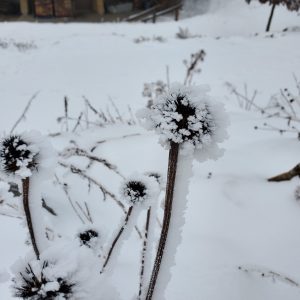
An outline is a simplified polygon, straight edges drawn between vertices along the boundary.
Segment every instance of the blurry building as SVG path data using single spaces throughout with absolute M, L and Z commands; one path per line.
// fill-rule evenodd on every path
M 0 0 L 0 13 L 2 14 L 31 15 L 39 17 L 74 17 L 86 14 L 93 14 L 104 15 L 107 13 L 123 13 L 138 10 L 142 10 L 161 3 L 165 4 L 174 0 Z

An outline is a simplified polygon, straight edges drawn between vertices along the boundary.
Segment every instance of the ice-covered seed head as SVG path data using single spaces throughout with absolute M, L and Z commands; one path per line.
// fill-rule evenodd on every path
M 72 290 L 74 285 L 75 284 L 70 282 L 66 279 L 60 277 L 54 278 L 56 277 L 51 276 L 51 280 L 47 275 L 47 268 L 49 268 L 49 263 L 46 261 L 39 261 L 38 264 L 42 264 L 40 268 L 37 268 L 37 264 L 33 267 L 30 263 L 26 265 L 25 269 L 20 271 L 17 278 L 12 279 L 14 283 L 13 288 L 15 297 L 26 299 L 50 300 L 59 299 L 72 299 L 73 294 Z
M 147 196 L 147 189 L 144 183 L 140 181 L 131 180 L 125 183 L 124 190 L 123 189 L 124 196 L 131 204 L 135 204 L 139 202 L 143 202 L 145 199 L 146 194 Z
M 160 143 L 168 149 L 175 143 L 179 145 L 182 154 L 195 154 L 195 158 L 199 160 L 204 160 L 207 158 L 216 158 L 222 154 L 222 150 L 218 148 L 217 144 L 224 141 L 227 137 L 226 129 L 229 123 L 223 105 L 214 101 L 208 94 L 209 88 L 205 86 L 186 86 L 179 84 L 173 84 L 168 92 L 156 99 L 150 108 L 139 110 L 138 117 L 144 119 L 144 124 L 147 129 L 152 130 L 159 134 L 160 139 Z
M 166 95 L 164 99 L 165 101 L 154 104 L 151 108 L 154 112 L 152 120 L 156 123 L 155 126 L 165 137 L 170 142 L 181 144 L 187 142 L 195 146 L 205 143 L 209 140 L 215 129 L 215 124 L 207 103 L 196 103 L 190 100 L 188 93 L 183 93 L 183 91 L 171 91 L 170 94 Z
M 31 171 L 38 168 L 37 159 L 38 153 L 32 149 L 33 148 L 19 136 L 13 135 L 2 140 L 0 147 L 0 156 L 2 168 L 6 173 L 11 174 L 18 174 L 21 170 L 26 168 Z
M 91 246 L 92 240 L 97 239 L 99 236 L 98 232 L 92 229 L 90 229 L 79 233 L 78 235 L 80 240 L 81 245 L 84 245 L 90 248 L 91 248 Z

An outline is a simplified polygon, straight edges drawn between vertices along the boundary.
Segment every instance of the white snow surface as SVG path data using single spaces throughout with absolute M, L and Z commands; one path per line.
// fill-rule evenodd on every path
M 211 96 L 224 103 L 230 117 L 229 138 L 222 145 L 226 150 L 223 157 L 216 161 L 194 162 L 181 241 L 177 249 L 174 265 L 164 295 L 165 299 L 254 300 L 299 300 L 300 289 L 282 280 L 262 276 L 255 272 L 244 272 L 237 268 L 241 266 L 273 271 L 300 283 L 300 207 L 294 193 L 300 179 L 279 183 L 267 183 L 267 178 L 287 170 L 299 163 L 300 144 L 295 134 L 280 135 L 272 131 L 255 131 L 252 127 L 265 123 L 264 117 L 254 110 L 248 111 L 241 109 L 235 97 L 228 92 L 225 82 L 230 82 L 243 92 L 245 82 L 249 92 L 258 91 L 255 103 L 262 106 L 281 89 L 288 88 L 297 95 L 293 74 L 300 79 L 300 32 L 294 29 L 283 32 L 283 28 L 299 28 L 300 17 L 294 12 L 289 12 L 283 7 L 276 8 L 270 34 L 264 32 L 270 7 L 254 1 L 249 6 L 242 0 L 214 0 L 208 12 L 176 22 L 168 20 L 155 24 L 76 24 L 0 23 L 0 40 L 12 40 L 37 46 L 20 51 L 17 47 L 0 48 L 0 119 L 1 137 L 9 132 L 21 114 L 32 95 L 39 92 L 15 132 L 37 129 L 43 133 L 63 133 L 49 138 L 57 152 L 72 147 L 84 148 L 87 153 L 106 160 L 118 169 L 109 168 L 102 162 L 89 163 L 88 158 L 80 156 L 59 157 L 59 161 L 82 170 L 119 199 L 119 187 L 123 179 L 134 172 L 156 171 L 166 175 L 168 153 L 160 146 L 156 135 L 143 129 L 132 114 L 145 106 L 148 99 L 142 97 L 143 84 L 160 80 L 167 82 L 165 66 L 169 66 L 170 82 L 184 82 L 185 67 L 182 61 L 202 48 L 207 53 L 199 74 L 194 75 L 193 85 L 205 84 L 211 86 Z M 41 208 L 43 225 L 37 229 L 46 228 L 52 247 L 63 241 L 67 245 L 54 253 L 61 261 L 71 253 L 68 263 L 79 256 L 69 249 L 77 243 L 76 234 L 85 225 L 95 226 L 102 234 L 103 253 L 107 253 L 107 247 L 124 216 L 122 208 L 109 196 L 104 197 L 100 187 L 59 164 L 55 170 L 57 177 L 50 176 L 49 181 L 32 192 L 42 194 L 45 201 L 54 211 L 56 216 Z M 102 275 L 103 299 L 116 300 L 130 300 L 138 292 L 140 261 L 142 242 L 135 230 L 128 230 L 129 235 L 122 245 L 117 262 L 107 277 Z M 20 225 L 21 213 L 11 213 L 0 205 L 0 270 L 10 270 L 11 265 L 31 249 L 24 243 L 27 230 Z M 109 98 L 115 103 L 124 120 L 105 127 L 88 124 L 87 119 L 98 124 L 98 116 L 86 107 L 84 96 L 94 107 L 118 118 Z M 11 300 L 10 281 L 0 284 L 0 299 Z M 190 29 L 191 37 L 183 40 L 175 38 L 179 27 Z M 64 96 L 69 98 L 68 107 L 69 122 L 65 122 Z M 136 223 L 142 229 L 145 223 L 145 212 L 141 212 Z M 133 40 L 142 36 L 150 39 L 139 44 Z M 72 132 L 82 111 L 82 123 Z M 94 224 L 87 218 L 86 203 Z M 133 125 L 125 125 L 127 119 L 134 119 Z M 80 247 L 89 252 L 86 256 L 94 255 L 93 250 Z M 154 36 L 162 36 L 165 41 L 159 42 Z M 162 221 L 162 213 L 160 209 L 157 217 Z M 88 277 L 94 270 L 82 274 Z M 129 104 L 133 113 L 128 112 Z M 81 218 L 77 216 L 71 203 Z

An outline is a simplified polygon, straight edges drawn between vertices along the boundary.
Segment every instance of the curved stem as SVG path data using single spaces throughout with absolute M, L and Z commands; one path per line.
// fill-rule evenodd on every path
M 168 174 L 166 191 L 164 216 L 161 234 L 157 252 L 151 277 L 146 298 L 146 300 L 151 300 L 153 295 L 158 276 L 163 256 L 166 244 L 169 228 L 172 212 L 173 197 L 175 184 L 177 166 L 179 149 L 179 145 L 173 142 L 171 144 L 171 148 L 169 152 Z
M 110 248 L 109 252 L 103 265 L 102 269 L 100 273 L 101 274 L 104 272 L 105 268 L 107 265 L 110 259 L 114 249 L 117 244 L 117 243 L 121 236 L 124 231 L 125 228 L 128 223 L 130 217 L 132 213 L 133 207 L 134 206 L 129 207 L 129 208 L 127 213 L 123 224 L 114 240 Z
M 147 211 L 147 215 L 145 229 L 143 245 L 142 253 L 142 257 L 140 275 L 140 279 L 139 290 L 138 299 L 141 300 L 144 280 L 145 263 L 145 259 L 148 243 L 148 234 L 150 221 L 151 211 L 151 206 L 150 206 Z
M 27 178 L 26 178 L 22 180 L 23 196 L 23 202 L 24 210 L 28 227 L 32 245 L 36 256 L 39 261 L 40 255 L 40 254 L 35 237 L 31 214 L 29 204 L 29 194 L 30 180 L 28 176 Z

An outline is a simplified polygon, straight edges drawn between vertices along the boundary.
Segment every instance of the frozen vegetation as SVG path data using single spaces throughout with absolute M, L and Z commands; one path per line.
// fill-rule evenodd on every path
M 2 171 L 0 178 L 0 299 L 15 299 L 13 295 L 33 300 L 48 299 L 130 300 L 145 299 L 160 238 L 160 234 L 166 202 L 165 194 L 174 191 L 170 227 L 153 300 L 171 299 L 208 300 L 298 300 L 300 296 L 300 226 L 299 181 L 298 177 L 282 182 L 267 182 L 268 178 L 288 170 L 299 164 L 300 100 L 300 16 L 282 6 L 276 8 L 270 32 L 264 32 L 271 6 L 252 1 L 249 5 L 242 0 L 200 2 L 188 0 L 181 21 L 175 22 L 164 19 L 156 24 L 64 24 L 0 23 L 0 115 L 1 141 L 0 154 Z M 178 170 L 172 188 L 171 171 Z M 197 14 L 190 8 L 197 3 Z M 176 155 L 173 144 L 180 144 Z

